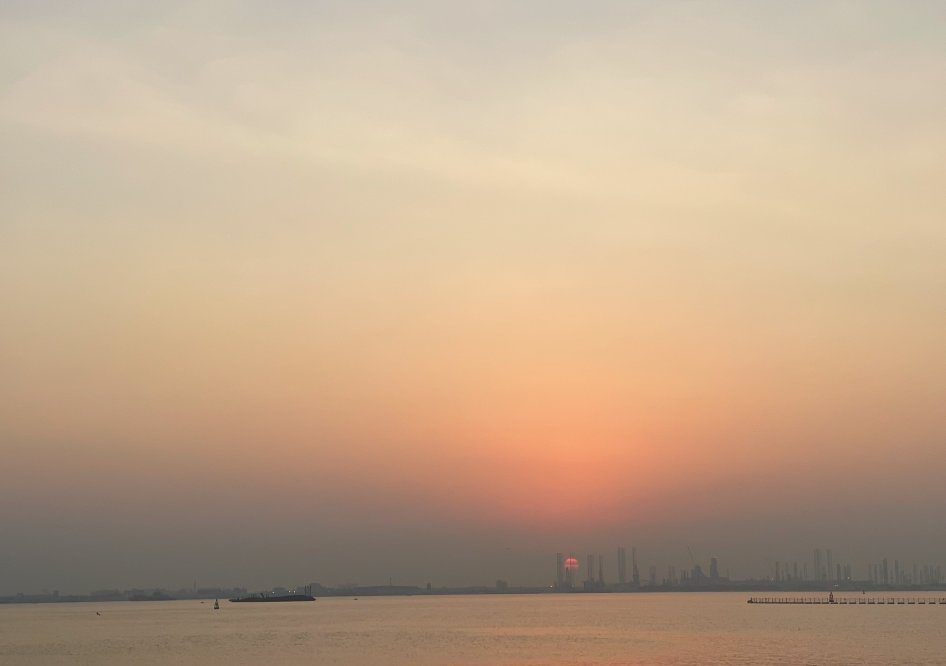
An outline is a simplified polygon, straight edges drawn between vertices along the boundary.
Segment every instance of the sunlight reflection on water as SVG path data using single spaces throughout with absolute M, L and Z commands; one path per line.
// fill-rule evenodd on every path
M 739 664 L 942 664 L 946 648 L 946 606 L 753 606 L 745 603 L 746 595 L 736 593 L 670 594 L 533 595 L 370 598 L 324 598 L 312 603 L 223 605 L 218 612 L 196 601 L 78 604 L 14 605 L 0 607 L 0 663 L 11 666 L 30 664 L 206 664 L 313 663 L 345 666 L 359 664 L 422 664 L 608 666 Z

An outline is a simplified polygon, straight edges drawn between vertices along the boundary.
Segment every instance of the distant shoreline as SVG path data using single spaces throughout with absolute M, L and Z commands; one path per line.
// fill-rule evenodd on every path
M 428 589 L 417 586 L 369 586 L 354 588 L 318 588 L 313 591 L 314 596 L 327 598 L 376 597 L 506 595 L 571 594 L 625 594 L 737 592 L 750 593 L 762 592 L 777 593 L 821 593 L 838 592 L 851 594 L 870 593 L 917 593 L 946 591 L 946 585 L 924 586 L 877 586 L 873 585 L 857 586 L 783 586 L 768 584 L 763 581 L 746 581 L 742 583 L 713 586 L 643 586 L 635 588 L 607 587 L 603 589 L 560 589 L 548 587 L 497 588 L 493 587 L 435 588 Z M 139 592 L 102 595 L 81 595 L 23 594 L 0 596 L 0 604 L 94 603 L 181 601 L 206 601 L 216 599 L 226 599 L 236 595 L 237 590 L 215 590 L 206 594 L 172 596 L 159 591 L 143 594 Z

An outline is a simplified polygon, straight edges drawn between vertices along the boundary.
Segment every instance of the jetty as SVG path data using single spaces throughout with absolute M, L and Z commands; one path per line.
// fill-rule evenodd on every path
M 906 597 L 868 596 L 836 597 L 830 596 L 804 597 L 790 597 L 786 596 L 766 597 L 750 597 L 747 602 L 751 604 L 781 604 L 804 605 L 946 605 L 946 597 Z

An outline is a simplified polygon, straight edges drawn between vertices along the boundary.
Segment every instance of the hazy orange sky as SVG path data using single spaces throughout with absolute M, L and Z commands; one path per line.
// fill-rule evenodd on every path
M 813 547 L 831 547 L 858 567 L 884 556 L 944 561 L 946 338 L 946 6 L 938 2 L 251 2 L 13 1 L 0 8 L 0 374 L 0 592 L 144 585 L 376 582 L 550 583 L 556 551 L 603 552 L 636 544 L 649 563 L 687 565 L 686 546 L 744 576 L 767 574 L 773 559 L 804 559 Z

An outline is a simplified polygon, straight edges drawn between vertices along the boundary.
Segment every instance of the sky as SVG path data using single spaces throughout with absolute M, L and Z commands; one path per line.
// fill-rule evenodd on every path
M 774 561 L 811 561 L 811 548 L 829 548 L 858 572 L 882 558 L 945 564 L 946 457 L 946 194 L 946 6 L 936 1 L 662 2 L 561 1 L 454 2 L 7 0 L 0 13 L 0 593 L 144 586 L 342 584 L 547 584 L 553 580 L 555 552 L 602 552 L 613 579 L 615 548 L 637 546 L 642 564 L 689 566 L 689 554 L 740 577 L 771 575 Z

